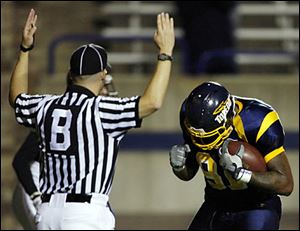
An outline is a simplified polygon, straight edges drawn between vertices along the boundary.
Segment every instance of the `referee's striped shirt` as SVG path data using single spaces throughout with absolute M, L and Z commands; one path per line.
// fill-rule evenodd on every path
M 27 127 L 37 128 L 40 140 L 39 145 L 43 155 L 42 168 L 40 182 L 40 189 L 42 193 L 74 193 L 79 194 L 100 193 L 109 195 L 113 179 L 119 143 L 127 131 L 131 128 L 140 127 L 141 123 L 138 114 L 138 104 L 140 97 L 136 96 L 129 98 L 120 98 L 100 96 L 95 96 L 92 92 L 85 88 L 75 85 L 71 85 L 63 95 L 34 95 L 20 94 L 17 98 L 15 104 L 15 109 L 17 122 Z

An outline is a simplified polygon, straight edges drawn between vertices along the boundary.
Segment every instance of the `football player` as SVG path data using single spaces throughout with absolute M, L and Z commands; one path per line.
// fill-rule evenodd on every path
M 30 132 L 18 151 L 14 157 L 13 162 L 13 167 L 18 178 L 19 182 L 15 188 L 12 199 L 12 205 L 14 213 L 17 219 L 22 226 L 26 230 L 36 230 L 35 219 L 37 206 L 41 203 L 41 194 L 39 191 L 39 187 L 40 165 L 39 163 L 40 153 L 36 134 L 34 132 Z
M 278 230 L 282 213 L 280 195 L 289 196 L 293 189 L 293 179 L 289 163 L 285 153 L 284 144 L 284 130 L 277 113 L 269 104 L 257 99 L 240 97 L 230 94 L 226 88 L 216 82 L 205 82 L 194 89 L 184 101 L 180 111 L 180 123 L 185 144 L 174 145 L 169 152 L 170 161 L 174 174 L 182 180 L 187 181 L 193 178 L 201 167 L 206 182 L 204 202 L 189 226 L 189 230 L 212 230 L 216 229 L 245 230 L 257 229 L 264 230 Z M 267 172 L 253 172 L 242 167 L 241 158 L 232 158 L 227 149 L 228 139 L 245 141 L 256 147 L 264 158 L 267 168 Z

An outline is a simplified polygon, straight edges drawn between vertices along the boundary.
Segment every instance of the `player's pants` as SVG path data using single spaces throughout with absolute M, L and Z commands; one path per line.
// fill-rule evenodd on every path
M 24 230 L 36 230 L 36 227 L 34 221 L 34 217 L 36 213 L 36 210 L 34 206 L 32 201 L 29 196 L 25 191 L 23 187 L 22 187 L 19 183 L 15 189 L 12 200 L 13 210 L 17 219 L 22 226 Z
M 36 230 L 36 226 L 34 222 L 34 218 L 36 213 L 36 209 L 34 206 L 33 202 L 30 197 L 25 191 L 25 190 L 21 184 L 19 183 L 16 187 L 13 195 L 12 202 L 13 210 L 17 219 L 22 226 L 24 230 Z M 39 162 L 35 161 L 31 163 L 30 167 L 30 171 L 31 171 L 34 183 L 38 189 L 39 181 L 39 173 L 40 171 Z
M 215 204 L 204 202 L 200 209 L 189 226 L 189 230 L 278 230 L 280 222 L 281 214 L 281 203 L 280 198 L 277 196 L 269 200 L 264 203 L 257 206 L 238 209 L 232 209 L 218 208 Z
M 38 216 L 36 217 L 37 225 L 38 230 L 50 230 L 48 229 L 57 230 L 110 230 L 114 229 L 115 225 L 115 219 L 113 213 L 112 213 L 108 204 L 108 196 L 101 194 L 93 194 L 89 202 L 84 202 L 84 198 L 82 198 L 82 195 L 69 196 L 68 194 L 54 194 L 46 198 L 42 197 L 43 202 L 38 209 Z

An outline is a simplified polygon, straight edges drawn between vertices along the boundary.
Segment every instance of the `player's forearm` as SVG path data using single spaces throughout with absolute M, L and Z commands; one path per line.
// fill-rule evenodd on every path
M 190 168 L 186 166 L 184 166 L 184 168 L 180 170 L 175 170 L 174 168 L 172 169 L 174 174 L 180 179 L 184 181 L 188 181 L 192 179 L 196 174 L 198 170 L 198 168 L 196 169 Z
M 13 167 L 20 182 L 27 194 L 30 195 L 38 190 L 33 180 L 33 177 L 30 168 L 29 163 L 24 164 L 24 160 L 23 163 L 16 159 L 13 163 Z M 25 152 L 24 154 L 26 154 Z
M 12 74 L 10 83 L 9 96 L 9 101 L 11 106 L 14 107 L 14 103 L 17 96 L 21 93 L 27 93 L 28 91 L 28 70 L 29 56 L 29 52 L 24 52 L 20 51 L 18 59 Z
M 17 175 L 20 182 L 24 188 L 26 192 L 30 195 L 38 190 L 34 182 L 32 173 L 31 169 L 32 163 L 38 159 L 40 151 L 38 145 L 37 139 L 34 133 L 32 131 L 28 136 L 15 155 L 13 159 L 12 165 Z
M 157 110 L 161 108 L 163 101 L 165 97 L 169 81 L 171 70 L 171 61 L 166 60 L 168 61 L 158 61 L 157 68 L 144 93 L 140 100 L 139 111 L 139 118 L 143 118 L 153 113 Z
M 274 171 L 269 171 L 267 172 L 261 172 L 263 173 L 258 172 L 254 172 L 249 183 L 255 186 L 264 190 L 278 194 L 287 196 L 290 195 L 293 190 L 293 181 L 288 179 L 288 177 L 281 173 Z
M 250 183 L 260 188 L 280 195 L 284 195 L 286 196 L 290 195 L 293 190 L 294 185 L 292 173 L 286 156 L 285 153 L 280 153 L 282 154 L 278 155 L 267 163 L 269 171 L 260 173 L 256 172 L 253 173 L 251 178 Z

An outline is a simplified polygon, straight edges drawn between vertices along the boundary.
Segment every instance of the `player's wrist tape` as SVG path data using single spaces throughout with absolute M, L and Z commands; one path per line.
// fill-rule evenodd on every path
M 27 52 L 33 49 L 34 48 L 34 44 L 33 43 L 30 47 L 26 48 L 21 44 L 20 45 L 20 50 L 24 52 Z
M 30 195 L 30 197 L 32 200 L 36 198 L 37 197 L 41 196 L 42 194 L 43 193 L 37 191 L 33 193 Z
M 178 167 L 173 167 L 172 165 L 173 170 L 177 172 L 179 172 L 185 169 L 187 167 L 185 165 Z
M 243 168 L 243 169 L 240 170 L 238 174 L 237 180 L 245 183 L 249 183 L 251 179 L 252 175 L 252 171 L 248 170 Z

